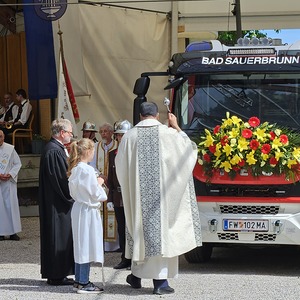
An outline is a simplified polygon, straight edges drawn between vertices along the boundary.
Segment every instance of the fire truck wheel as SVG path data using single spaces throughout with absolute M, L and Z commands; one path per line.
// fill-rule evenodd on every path
M 213 248 L 210 244 L 204 244 L 200 247 L 198 247 L 192 250 L 187 253 L 185 253 L 185 259 L 190 263 L 201 263 L 209 261 L 211 257 Z

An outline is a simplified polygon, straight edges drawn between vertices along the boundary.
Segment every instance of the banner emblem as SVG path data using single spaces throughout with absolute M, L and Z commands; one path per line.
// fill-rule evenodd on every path
M 34 0 L 34 4 L 35 2 L 37 4 L 33 6 L 38 16 L 43 19 L 49 21 L 53 21 L 57 20 L 61 18 L 65 12 L 67 8 L 67 0 Z M 36 5 L 39 4 L 41 5 Z

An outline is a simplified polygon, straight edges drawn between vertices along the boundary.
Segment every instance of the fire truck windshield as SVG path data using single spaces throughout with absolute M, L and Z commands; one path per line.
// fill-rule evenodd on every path
M 215 74 L 206 74 L 192 75 L 175 91 L 174 98 L 174 111 L 177 116 L 181 127 L 191 136 L 197 134 L 205 128 L 211 129 L 222 122 L 227 112 L 237 116 L 246 121 L 252 116 L 256 116 L 263 122 L 267 121 L 271 123 L 276 123 L 281 126 L 287 127 L 300 131 L 300 91 L 299 87 L 300 79 L 300 73 L 277 73 L 242 74 L 238 73 Z

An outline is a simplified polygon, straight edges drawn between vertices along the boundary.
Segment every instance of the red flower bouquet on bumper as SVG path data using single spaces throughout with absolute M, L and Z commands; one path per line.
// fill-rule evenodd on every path
M 216 170 L 222 170 L 227 173 L 232 179 L 243 169 L 255 176 L 259 176 L 263 174 L 272 174 L 279 175 L 284 174 L 286 179 L 295 181 L 299 173 L 300 154 L 300 134 L 286 128 L 280 128 L 275 124 L 270 124 L 267 122 L 261 123 L 260 119 L 256 117 L 251 117 L 248 122 L 244 122 L 236 116 L 231 116 L 227 111 L 226 116 L 221 125 L 217 125 L 212 131 L 205 129 L 205 133 L 200 138 L 200 143 L 198 144 L 199 156 L 198 162 L 203 168 L 208 181 Z

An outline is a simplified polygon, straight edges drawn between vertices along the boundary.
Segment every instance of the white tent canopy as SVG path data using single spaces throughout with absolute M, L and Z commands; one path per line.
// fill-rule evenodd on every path
M 205 30 L 212 31 L 224 31 L 235 30 L 235 18 L 231 12 L 232 11 L 235 0 L 196 0 L 192 1 L 144 0 L 116 0 L 102 1 L 92 0 L 93 3 L 143 9 L 168 13 L 172 11 L 172 3 L 177 3 L 178 7 L 180 24 L 194 24 L 192 27 L 201 31 Z M 272 29 L 299 28 L 300 2 L 293 0 L 280 1 L 268 0 L 240 0 L 242 19 L 242 24 L 243 30 L 262 29 Z
M 214 37 L 217 31 L 235 30 L 236 24 L 235 18 L 231 13 L 233 1 L 218 0 L 178 1 L 134 1 L 113 0 L 109 1 L 93 1 L 93 6 L 82 3 L 69 3 L 66 14 L 59 20 L 63 36 L 65 57 L 77 100 L 81 121 L 78 125 L 79 130 L 83 122 L 89 120 L 99 125 L 105 122 L 113 123 L 117 120 L 125 118 L 132 122 L 133 100 L 135 96 L 132 92 L 135 81 L 143 72 L 152 71 L 166 71 L 168 63 L 178 37 L 177 28 L 181 27 L 181 37 L 186 37 L 196 32 L 201 36 Z M 300 1 L 288 0 L 284 2 L 267 0 L 263 1 L 254 0 L 250 1 L 241 0 L 242 30 L 298 28 L 300 9 Z M 162 89 L 167 83 L 167 78 L 154 78 L 151 83 L 147 98 L 160 104 L 161 111 L 165 113 L 165 108 L 162 104 L 166 92 Z M 57 22 L 53 22 L 54 32 L 58 31 Z M 59 46 L 55 46 L 57 52 Z
M 136 79 L 144 71 L 166 71 L 170 55 L 170 24 L 165 15 L 107 7 L 82 5 L 76 6 L 72 5 L 68 7 L 66 14 L 59 20 L 61 29 L 63 33 L 64 53 L 77 102 L 81 121 L 78 125 L 80 130 L 82 123 L 88 120 L 100 125 L 106 122 L 113 123 L 117 120 L 125 118 L 132 122 L 133 101 L 135 97 L 132 91 Z M 157 78 L 152 83 L 149 92 L 149 100 L 162 101 L 165 94 L 162 89 L 167 82 L 167 77 L 162 80 Z M 54 33 L 58 31 L 58 22 L 53 22 Z M 59 48 L 57 35 L 55 49 L 58 53 Z

